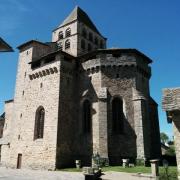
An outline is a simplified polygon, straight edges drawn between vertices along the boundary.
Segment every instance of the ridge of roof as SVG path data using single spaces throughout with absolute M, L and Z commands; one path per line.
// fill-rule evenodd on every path
M 19 49 L 19 50 L 25 46 L 30 44 L 34 42 L 45 46 L 49 46 L 47 45 L 49 44 L 41 42 L 37 40 L 30 40 L 18 46 L 17 49 Z

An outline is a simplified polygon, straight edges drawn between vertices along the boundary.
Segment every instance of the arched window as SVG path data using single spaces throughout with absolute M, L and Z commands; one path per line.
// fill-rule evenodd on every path
M 70 47 L 70 40 L 69 39 L 65 41 L 65 49 L 69 49 Z
M 91 51 L 92 49 L 92 48 L 91 44 L 88 44 L 88 51 Z
M 93 35 L 90 31 L 89 33 L 89 40 L 92 41 L 93 41 Z
M 57 39 L 60 39 L 58 40 L 63 39 L 63 32 L 61 30 L 59 33 L 59 38 Z
M 82 31 L 82 35 L 85 39 L 87 37 L 87 33 L 86 29 L 83 29 Z
M 57 47 L 58 45 L 58 50 L 63 50 L 63 46 L 62 42 L 58 42 Z
M 45 111 L 43 107 L 41 105 L 36 111 L 35 117 L 35 121 L 34 136 L 34 140 L 36 139 L 43 138 L 44 129 L 44 125 Z
M 83 112 L 82 111 L 83 119 L 83 132 L 86 133 L 90 133 L 91 131 L 91 105 L 89 101 L 90 100 L 85 100 L 83 103 L 83 110 L 82 108 Z
M 66 37 L 69 37 L 71 34 L 71 29 L 69 28 L 67 29 L 66 30 Z
M 85 49 L 85 40 L 82 39 L 81 42 L 81 48 L 84 49 Z
M 119 134 L 123 133 L 124 127 L 124 118 L 123 107 L 123 103 L 122 99 L 121 99 L 117 97 L 113 99 L 112 104 L 112 123 L 113 133 L 118 134 Z

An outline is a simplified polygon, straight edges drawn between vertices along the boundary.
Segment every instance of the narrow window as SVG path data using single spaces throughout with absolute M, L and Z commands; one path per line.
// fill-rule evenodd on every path
M 21 169 L 22 161 L 22 154 L 18 154 L 17 161 L 17 169 Z
M 89 40 L 92 41 L 93 41 L 93 35 L 90 31 L 89 33 Z
M 119 98 L 114 98 L 112 102 L 112 117 L 113 133 L 115 134 L 119 134 L 123 133 L 124 127 L 124 120 L 123 105 L 123 101 Z
M 41 105 L 36 111 L 35 117 L 35 121 L 34 136 L 34 140 L 36 139 L 43 138 L 44 129 L 44 125 L 45 111 L 43 107 Z
M 95 44 L 98 45 L 98 40 L 96 36 L 95 39 Z
M 69 27 L 66 31 L 66 37 L 72 36 L 71 35 L 71 29 Z
M 69 49 L 70 47 L 70 40 L 69 39 L 65 41 L 65 49 Z
M 82 39 L 81 42 L 81 47 L 84 51 L 85 47 L 85 40 Z
M 18 135 L 18 140 L 20 140 L 20 135 Z
M 62 42 L 58 42 L 57 44 L 58 50 L 63 50 L 63 46 Z
M 62 39 L 63 39 L 63 32 L 61 31 L 60 30 L 58 38 L 59 40 Z
M 83 115 L 82 113 L 83 117 L 83 132 L 86 133 L 90 133 L 91 131 L 91 105 L 89 101 L 90 100 L 85 100 L 83 103 Z
M 92 49 L 92 48 L 91 44 L 88 44 L 88 51 L 91 51 Z
M 82 32 L 82 36 L 85 38 L 87 38 L 87 34 L 86 29 L 83 29 Z

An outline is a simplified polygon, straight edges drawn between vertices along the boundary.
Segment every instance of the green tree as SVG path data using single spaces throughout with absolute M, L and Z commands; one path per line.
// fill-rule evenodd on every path
M 161 142 L 164 144 L 168 142 L 169 140 L 169 138 L 167 134 L 163 132 L 160 133 Z
M 165 153 L 166 155 L 171 156 L 175 156 L 175 149 L 174 145 L 171 145 L 167 151 Z

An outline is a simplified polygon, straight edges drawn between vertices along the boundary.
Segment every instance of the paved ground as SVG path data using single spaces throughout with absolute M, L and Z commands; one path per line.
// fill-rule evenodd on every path
M 80 173 L 73 172 L 73 173 L 57 171 L 49 171 L 31 170 L 26 170 L 10 169 L 2 168 L 1 166 L 0 171 L 0 180 L 84 180 L 84 176 Z
M 1 167 L 0 168 L 0 180 L 84 180 L 84 175 L 81 173 L 71 172 L 53 171 L 49 171 L 31 170 L 25 170 L 9 169 Z M 153 180 L 149 177 L 139 177 L 135 176 L 132 174 L 116 172 L 108 172 L 105 174 L 101 176 L 102 180 L 148 180 L 150 179 Z
M 151 180 L 149 179 L 154 180 L 154 178 L 150 176 L 146 175 L 141 175 L 128 173 L 116 172 L 106 172 L 105 175 L 103 175 L 101 176 L 102 180 Z

